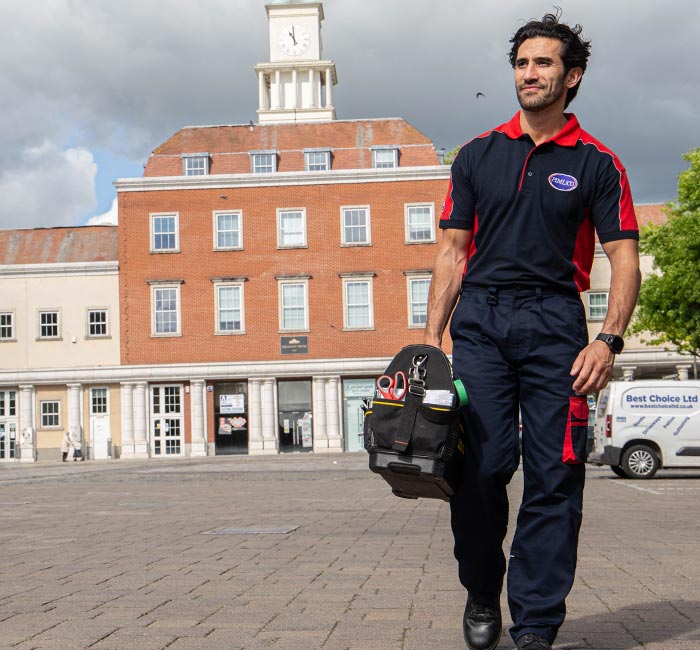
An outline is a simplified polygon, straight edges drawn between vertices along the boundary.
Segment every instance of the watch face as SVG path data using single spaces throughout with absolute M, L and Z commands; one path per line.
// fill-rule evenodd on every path
M 303 27 L 292 24 L 282 29 L 279 36 L 279 44 L 282 51 L 289 55 L 295 56 L 304 53 L 309 47 L 311 39 L 309 32 Z

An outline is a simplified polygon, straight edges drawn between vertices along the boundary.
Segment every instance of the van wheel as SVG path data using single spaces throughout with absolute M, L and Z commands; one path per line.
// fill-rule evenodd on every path
M 655 475 L 660 466 L 660 461 L 657 453 L 651 448 L 645 445 L 633 445 L 624 452 L 621 461 L 621 467 L 623 471 L 628 478 L 644 479 L 650 479 Z
M 627 474 L 625 472 L 622 467 L 618 466 L 611 465 L 610 468 L 613 472 L 615 474 L 619 477 L 622 478 L 627 478 Z

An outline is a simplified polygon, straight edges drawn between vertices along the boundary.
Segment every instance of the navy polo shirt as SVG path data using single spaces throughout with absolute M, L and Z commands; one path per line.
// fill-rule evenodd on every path
M 440 221 L 440 227 L 473 230 L 473 237 L 463 280 L 470 284 L 493 286 L 517 285 L 561 289 L 565 291 L 584 291 L 590 288 L 590 272 L 594 255 L 596 233 L 601 243 L 622 239 L 639 239 L 638 228 L 626 172 L 616 155 L 583 130 L 573 114 L 566 114 L 567 123 L 554 138 L 536 146 L 530 137 L 521 131 L 519 111 L 509 122 L 468 142 L 461 148 L 452 165 L 450 183 Z

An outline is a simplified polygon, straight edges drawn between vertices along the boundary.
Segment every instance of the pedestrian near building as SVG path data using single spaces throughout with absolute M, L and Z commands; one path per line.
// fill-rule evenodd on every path
M 62 461 L 67 463 L 68 454 L 73 447 L 73 445 L 69 431 L 66 431 L 62 439 L 61 443 Z
M 639 291 L 638 229 L 625 170 L 615 154 L 582 129 L 575 115 L 563 112 L 577 92 L 589 58 L 590 44 L 581 38 L 581 27 L 563 24 L 558 13 L 528 22 L 513 35 L 510 56 L 520 111 L 508 122 L 464 144 L 453 162 L 449 187 L 440 222 L 444 234 L 435 260 L 429 296 L 425 343 L 440 346 L 449 315 L 454 367 L 471 397 L 464 413 L 467 436 L 463 480 L 450 505 L 460 581 L 468 592 L 463 621 L 464 640 L 471 650 L 494 650 L 501 635 L 500 594 L 507 569 L 502 545 L 506 534 L 509 504 L 505 489 L 523 456 L 524 490 L 508 564 L 507 589 L 512 622 L 511 635 L 520 650 L 549 650 L 565 617 L 565 600 L 573 583 L 582 510 L 588 412 L 587 397 L 607 384 Z M 588 289 L 596 234 L 611 265 L 609 304 L 601 335 L 588 344 L 585 312 L 578 292 Z M 519 441 L 519 411 L 522 415 L 522 453 Z

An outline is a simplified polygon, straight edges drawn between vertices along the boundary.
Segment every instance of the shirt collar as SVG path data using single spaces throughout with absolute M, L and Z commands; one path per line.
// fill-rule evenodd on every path
M 550 141 L 562 146 L 567 146 L 571 147 L 575 145 L 579 138 L 581 130 L 580 125 L 576 117 L 573 113 L 564 113 L 567 120 L 565 125 Z M 496 129 L 512 139 L 517 139 L 523 136 L 523 132 L 520 123 L 520 110 L 509 121 Z

